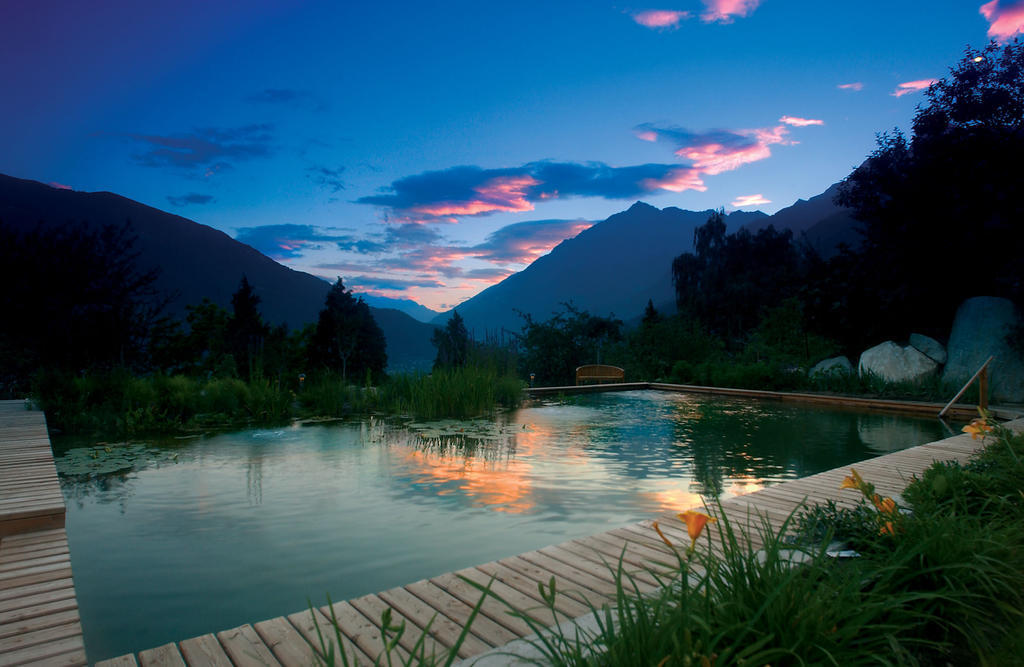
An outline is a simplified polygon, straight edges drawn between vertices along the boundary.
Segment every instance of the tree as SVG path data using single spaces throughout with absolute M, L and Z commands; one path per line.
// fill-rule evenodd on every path
M 602 346 L 608 342 L 622 340 L 622 321 L 613 317 L 601 318 L 580 310 L 570 303 L 565 303 L 561 312 L 556 313 L 547 322 L 536 322 L 530 315 L 520 313 L 525 321 L 520 341 L 521 345 L 520 370 L 524 377 L 536 373 L 536 382 L 541 385 L 571 384 L 575 377 L 575 369 L 582 364 L 600 363 Z
M 469 358 L 470 344 L 468 332 L 463 319 L 454 309 L 453 314 L 443 329 L 436 329 L 432 336 L 432 342 L 438 350 L 434 363 L 434 368 L 445 367 L 460 367 L 466 365 Z
M 673 259 L 672 270 L 678 308 L 685 315 L 700 320 L 714 333 L 733 343 L 741 342 L 767 311 L 798 291 L 801 275 L 801 255 L 793 242 L 791 230 L 778 232 L 771 225 L 753 234 L 744 228 L 727 236 L 723 209 L 711 214 L 706 223 L 694 231 L 694 253 L 685 253 Z
M 260 298 L 243 274 L 238 290 L 231 296 L 232 314 L 227 323 L 227 335 L 238 372 L 244 379 L 249 380 L 255 375 L 262 372 L 262 357 L 265 340 L 270 330 L 269 326 L 263 319 L 259 309 Z
M 1020 302 L 1024 288 L 1024 236 L 1018 227 L 1024 216 L 1024 200 L 1018 195 L 1024 172 L 1020 157 L 1024 152 L 1024 44 L 1017 40 L 1001 48 L 992 42 L 982 50 L 967 49 L 959 63 L 925 92 L 926 100 L 916 111 L 909 140 L 899 129 L 879 136 L 877 149 L 843 183 L 835 202 L 853 209 L 864 241 L 857 254 L 856 288 L 875 296 L 871 316 L 888 322 L 891 336 L 907 335 L 912 328 L 939 335 L 945 334 L 959 303 L 966 297 L 982 294 L 1006 296 Z
M 361 377 L 368 372 L 374 377 L 382 376 L 387 362 L 385 337 L 362 298 L 356 299 L 344 286 L 340 276 L 328 293 L 311 342 L 310 351 L 311 362 L 328 370 L 340 372 L 344 381 L 350 373 L 355 377 Z
M 0 393 L 11 393 L 14 386 L 24 391 L 32 374 L 43 368 L 75 373 L 92 368 L 123 366 L 144 370 L 149 364 L 150 331 L 159 320 L 167 302 L 156 286 L 158 271 L 140 268 L 131 222 L 92 229 L 81 223 L 49 228 L 40 223 L 33 231 L 20 233 L 0 222 L 0 280 L 4 286 L 0 300 L 0 364 Z

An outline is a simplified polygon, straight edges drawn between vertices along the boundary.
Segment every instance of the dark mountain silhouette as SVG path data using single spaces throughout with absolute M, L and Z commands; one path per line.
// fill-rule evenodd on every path
M 456 307 L 467 326 L 478 338 L 503 328 L 518 333 L 524 323 L 517 310 L 541 320 L 547 319 L 567 300 L 596 315 L 613 314 L 628 323 L 640 318 L 649 298 L 661 312 L 675 312 L 675 296 L 671 276 L 671 259 L 693 249 L 693 231 L 707 220 L 712 211 L 689 211 L 672 207 L 660 209 L 638 201 L 630 209 L 614 215 L 555 247 L 549 254 L 538 259 L 525 269 L 489 288 Z M 859 241 L 854 221 L 848 210 L 832 203 L 837 187 L 836 183 L 822 193 L 807 200 L 800 200 L 770 216 L 760 212 L 735 211 L 726 217 L 727 230 L 732 233 L 743 226 L 753 232 L 771 225 L 778 229 L 791 229 L 798 240 L 805 240 L 826 258 L 834 255 L 840 242 L 854 247 Z M 434 319 L 434 324 L 444 324 L 452 314 L 450 310 Z
M 230 298 L 244 274 L 261 298 L 261 310 L 266 320 L 274 324 L 285 323 L 294 329 L 316 320 L 330 285 L 320 278 L 287 268 L 218 230 L 108 192 L 87 193 L 54 188 L 38 182 L 0 175 L 0 222 L 21 230 L 31 230 L 37 223 L 47 226 L 81 224 L 96 227 L 130 221 L 137 240 L 139 269 L 159 268 L 160 272 L 157 286 L 172 297 L 168 314 L 182 316 L 186 305 L 199 303 L 204 297 L 230 309 Z M 430 339 L 434 328 L 396 310 L 370 307 L 388 342 L 389 368 L 406 368 L 432 359 L 434 352 Z
M 671 262 L 674 257 L 692 249 L 694 230 L 706 221 L 712 211 L 687 211 L 672 207 L 660 209 L 638 201 L 627 210 L 616 214 L 558 245 L 547 255 L 537 259 L 525 269 L 488 288 L 456 308 L 476 338 L 504 329 L 519 332 L 524 322 L 515 310 L 532 315 L 536 319 L 546 320 L 564 302 L 571 301 L 578 307 L 600 316 L 611 314 L 625 320 L 640 314 L 650 298 L 661 309 L 675 303 L 671 276 Z M 763 213 L 736 211 L 726 217 L 730 232 L 767 215 Z M 435 324 L 447 322 L 451 315 L 450 311 L 437 316 Z
M 755 232 L 770 225 L 779 230 L 788 229 L 792 231 L 795 239 L 806 241 L 825 258 L 833 256 L 842 242 L 854 248 L 859 242 L 860 238 L 856 231 L 856 223 L 849 209 L 834 204 L 833 199 L 839 188 L 838 182 L 820 194 L 806 200 L 802 199 L 770 216 L 756 220 L 746 226 L 750 231 Z
M 398 299 L 368 294 L 359 293 L 365 302 L 372 307 L 394 309 L 402 312 L 421 322 L 430 322 L 438 316 L 439 312 L 422 305 L 415 301 L 410 299 Z

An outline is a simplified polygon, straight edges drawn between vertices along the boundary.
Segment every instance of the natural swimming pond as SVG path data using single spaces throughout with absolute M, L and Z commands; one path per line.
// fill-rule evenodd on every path
M 486 421 L 425 423 L 378 419 L 247 431 L 152 443 L 130 450 L 74 452 L 58 461 L 67 506 L 67 525 L 76 587 L 88 653 L 94 661 L 301 610 L 309 597 L 316 604 L 350 598 L 648 518 L 661 511 L 699 505 L 702 495 L 737 495 L 949 435 L 938 420 L 709 396 L 640 391 L 587 395 L 536 403 Z

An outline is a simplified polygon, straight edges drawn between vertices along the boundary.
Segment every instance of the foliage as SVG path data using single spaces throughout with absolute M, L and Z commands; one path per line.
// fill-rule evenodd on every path
M 575 369 L 582 364 L 601 363 L 602 349 L 605 345 L 622 339 L 622 321 L 610 316 L 606 318 L 595 316 L 579 309 L 571 303 L 563 303 L 562 309 L 545 322 L 537 322 L 528 314 L 520 314 L 524 319 L 523 333 L 520 338 L 521 355 L 519 361 L 520 376 L 527 377 L 535 373 L 537 386 L 572 385 L 575 380 Z
M 373 318 L 368 306 L 361 298 L 357 299 L 344 286 L 340 276 L 328 293 L 311 341 L 309 353 L 311 365 L 327 371 L 340 372 L 343 380 L 363 377 L 368 373 L 375 378 L 381 378 L 387 363 L 386 344 L 382 331 Z
M 67 372 L 122 366 L 143 370 L 147 365 L 149 333 L 158 324 L 165 302 L 156 291 L 157 272 L 141 270 L 137 264 L 138 254 L 130 223 L 119 226 L 109 225 L 93 229 L 83 224 L 49 227 L 40 224 L 33 230 L 22 234 L 0 223 L 0 277 L 4 286 L 0 302 L 0 310 L 5 314 L 0 325 L 0 395 L 12 395 L 27 390 L 32 374 L 41 368 Z
M 728 343 L 740 339 L 761 320 L 766 310 L 778 305 L 784 298 L 794 295 L 800 282 L 801 259 L 789 230 L 778 232 L 771 225 L 753 234 L 745 228 L 727 236 L 723 209 L 712 214 L 706 223 L 694 231 L 694 253 L 686 253 L 673 260 L 672 271 L 678 307 L 683 314 L 697 318 Z
M 422 419 L 453 418 L 469 418 L 492 412 L 498 406 L 509 408 L 517 407 L 522 400 L 523 384 L 516 376 L 507 374 L 501 375 L 492 367 L 469 365 L 461 367 L 447 367 L 435 369 L 431 374 L 402 375 L 390 378 L 380 389 L 378 407 L 388 412 L 409 415 Z
M 234 359 L 235 367 L 243 379 L 247 380 L 262 370 L 260 366 L 264 344 L 270 329 L 263 319 L 258 307 L 261 299 L 243 274 L 238 290 L 231 296 L 232 314 L 227 320 L 225 330 L 230 351 Z
M 906 335 L 911 327 L 929 333 L 947 328 L 957 306 L 964 298 L 984 293 L 1021 300 L 1024 272 L 1024 237 L 1018 229 L 1024 205 L 1014 194 L 1024 175 L 1024 168 L 1016 157 L 1024 147 L 1024 43 L 1013 41 L 1001 49 L 993 43 L 981 50 L 967 49 L 959 63 L 925 92 L 927 101 L 917 108 L 910 139 L 898 130 L 880 135 L 876 152 L 844 181 L 836 202 L 851 207 L 862 224 L 863 245 L 846 267 L 858 292 L 874 295 L 873 302 L 848 303 L 847 314 L 855 321 L 885 324 L 900 337 Z M 952 247 L 958 256 L 984 258 L 985 270 L 952 271 L 938 258 L 947 257 Z
M 49 370 L 37 377 L 34 394 L 47 415 L 49 426 L 61 432 L 123 438 L 162 432 L 190 431 L 211 426 L 219 427 L 257 423 L 278 423 L 291 418 L 292 391 L 262 378 L 256 378 L 247 383 L 235 378 L 219 378 L 200 380 L 185 376 L 154 375 L 138 378 L 125 368 L 115 368 L 109 371 L 92 373 L 77 377 Z
M 466 365 L 469 360 L 471 343 L 463 319 L 455 310 L 444 328 L 435 330 L 432 336 L 432 342 L 438 350 L 434 363 L 434 369 L 447 366 L 457 367 Z

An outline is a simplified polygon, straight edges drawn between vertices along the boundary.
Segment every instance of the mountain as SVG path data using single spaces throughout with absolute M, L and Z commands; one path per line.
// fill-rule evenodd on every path
M 205 297 L 227 308 L 244 273 L 261 299 L 261 310 L 266 320 L 274 324 L 285 323 L 294 329 L 316 320 L 330 285 L 320 278 L 287 268 L 218 230 L 108 192 L 87 193 L 55 188 L 38 182 L 0 175 L 0 222 L 20 230 L 29 230 L 38 223 L 47 226 L 81 224 L 93 227 L 130 221 L 137 239 L 138 263 L 141 270 L 160 269 L 157 287 L 173 297 L 168 314 L 182 316 L 186 305 L 199 303 Z M 432 362 L 434 352 L 430 339 L 434 328 L 396 310 L 370 307 L 387 340 L 389 368 L 402 368 Z
M 428 323 L 438 316 L 438 312 L 426 307 L 411 299 L 398 299 L 362 293 L 357 293 L 368 305 L 378 308 L 388 308 L 400 311 L 408 315 L 421 322 Z
M 804 239 L 826 259 L 836 253 L 839 245 L 843 243 L 853 247 L 859 243 L 860 239 L 856 231 L 856 223 L 849 209 L 837 205 L 832 201 L 838 191 L 840 183 L 836 183 L 829 187 L 826 191 L 807 200 L 800 199 L 791 206 L 781 209 L 773 215 L 753 221 L 745 227 L 753 233 L 772 224 L 777 230 L 790 229 L 796 239 Z
M 649 299 L 662 307 L 675 303 L 670 270 L 673 257 L 692 249 L 694 229 L 705 223 L 712 211 L 687 211 L 672 207 L 660 209 L 638 201 L 627 210 L 614 215 L 556 246 L 548 255 L 539 258 L 523 270 L 490 287 L 458 306 L 458 311 L 475 337 L 482 338 L 485 333 L 493 334 L 502 329 L 520 332 L 523 322 L 516 309 L 543 321 L 570 299 L 577 307 L 602 316 L 612 314 L 624 320 L 641 313 Z M 730 231 L 766 217 L 765 213 L 736 211 L 728 215 L 726 221 Z M 433 319 L 434 324 L 445 324 L 451 315 L 451 310 Z
M 524 320 L 516 314 L 517 310 L 541 320 L 547 319 L 567 300 L 597 316 L 611 313 L 627 322 L 640 317 L 649 298 L 662 311 L 674 311 L 675 296 L 671 275 L 671 262 L 677 255 L 693 250 L 693 231 L 706 221 L 712 211 L 688 211 L 672 207 L 660 209 L 638 201 L 630 209 L 614 215 L 556 246 L 548 255 L 539 258 L 526 268 L 460 304 L 457 309 L 476 338 L 503 329 L 519 332 Z M 840 243 L 856 246 L 859 241 L 855 221 L 848 210 L 832 203 L 839 184 L 834 184 L 824 192 L 806 200 L 800 200 L 770 216 L 760 212 L 735 211 L 726 217 L 727 231 L 733 232 L 742 227 L 754 232 L 771 225 L 778 229 L 791 229 L 796 239 L 804 239 L 826 258 L 835 254 Z M 433 319 L 434 324 L 444 324 L 452 314 L 450 310 Z

